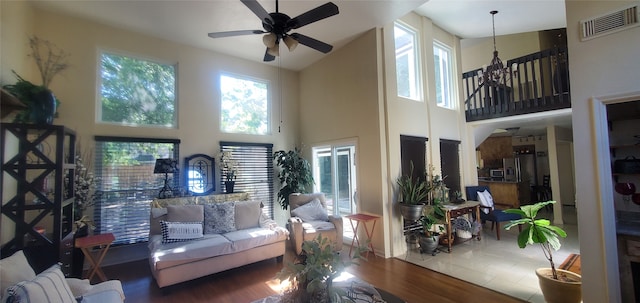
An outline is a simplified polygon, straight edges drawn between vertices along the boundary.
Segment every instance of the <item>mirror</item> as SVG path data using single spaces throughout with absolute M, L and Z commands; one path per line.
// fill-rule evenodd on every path
M 193 195 L 206 195 L 215 191 L 215 159 L 204 154 L 195 154 L 185 158 L 184 170 L 186 183 L 185 185 L 188 191 Z

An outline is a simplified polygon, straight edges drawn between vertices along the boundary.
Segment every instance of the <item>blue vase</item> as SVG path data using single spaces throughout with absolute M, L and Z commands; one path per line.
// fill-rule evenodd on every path
M 35 124 L 52 124 L 56 111 L 56 99 L 54 95 L 50 90 L 46 88 L 32 95 L 32 102 L 30 117 L 30 121 Z

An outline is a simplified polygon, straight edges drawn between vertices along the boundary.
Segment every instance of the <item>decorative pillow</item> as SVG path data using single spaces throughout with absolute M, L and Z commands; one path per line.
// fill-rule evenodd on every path
M 0 297 L 4 297 L 6 294 L 6 289 L 9 287 L 22 281 L 27 281 L 35 278 L 36 274 L 28 262 L 22 250 L 16 252 L 12 255 L 4 259 L 0 260 Z
M 190 240 L 204 237 L 203 236 L 203 231 L 202 222 L 177 222 L 161 221 L 162 239 L 162 243 L 171 243 Z
M 477 192 L 477 195 L 481 205 L 487 207 L 491 209 L 493 209 L 494 205 L 494 202 L 492 197 L 490 193 L 486 190 L 485 190 L 481 192 Z M 482 211 L 487 214 L 489 213 L 489 209 L 485 208 L 482 208 Z
M 301 218 L 304 222 L 317 221 L 328 221 L 328 215 L 326 209 L 322 205 L 320 201 L 316 197 L 312 201 L 292 210 L 290 215 Z
M 167 208 L 157 208 L 152 206 L 151 210 L 150 227 L 150 235 L 156 235 L 161 234 L 161 230 L 160 221 L 165 220 L 167 220 Z
M 167 208 L 167 221 L 176 222 L 201 222 L 204 220 L 203 207 L 202 205 L 179 205 L 181 206 L 173 205 L 169 205 Z
M 204 210 L 204 234 L 216 234 L 229 232 L 237 230 L 235 223 L 235 207 L 234 202 L 225 202 L 221 203 L 214 203 L 205 205 Z
M 257 200 L 255 201 L 239 201 L 235 203 L 235 228 L 239 230 L 256 227 L 260 226 L 260 217 L 262 213 L 261 205 L 261 201 Z
M 77 303 L 62 272 L 59 265 L 56 264 L 51 267 L 30 280 L 24 281 L 10 287 L 7 291 L 8 297 L 6 302 L 14 302 L 18 303 L 25 302 L 34 302 L 69 303 Z

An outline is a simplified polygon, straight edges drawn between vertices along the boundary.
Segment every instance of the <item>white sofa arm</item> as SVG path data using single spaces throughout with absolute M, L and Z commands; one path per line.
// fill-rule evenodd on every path
M 91 285 L 89 280 L 87 279 L 67 278 L 66 280 L 71 290 L 75 297 L 83 297 L 83 302 L 124 302 L 125 297 L 121 282 L 118 280 L 111 280 L 93 285 Z M 119 301 L 115 299 L 119 297 Z

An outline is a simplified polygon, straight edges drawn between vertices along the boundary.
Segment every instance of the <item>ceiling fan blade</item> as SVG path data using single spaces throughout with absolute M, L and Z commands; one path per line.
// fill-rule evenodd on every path
M 265 62 L 269 62 L 275 60 L 275 56 L 272 55 L 268 53 L 268 49 L 269 51 L 268 47 L 265 52 L 264 59 L 263 61 Z
M 332 50 L 333 46 L 315 39 L 298 33 L 293 33 L 289 35 L 296 40 L 301 44 L 305 45 L 309 47 L 324 53 L 328 53 Z
M 208 35 L 209 37 L 214 38 L 218 38 L 234 36 L 248 35 L 255 34 L 260 34 L 267 33 L 267 32 L 260 30 L 239 30 L 235 31 L 217 32 L 209 33 Z
M 325 4 L 308 11 L 298 16 L 291 19 L 287 23 L 287 27 L 292 29 L 296 29 L 306 25 L 326 18 L 340 13 L 338 8 L 333 2 L 329 2 Z
M 273 24 L 273 21 L 271 17 L 267 11 L 256 1 L 258 0 L 240 0 L 243 4 L 249 8 L 255 15 L 259 17 L 262 22 L 270 24 Z

